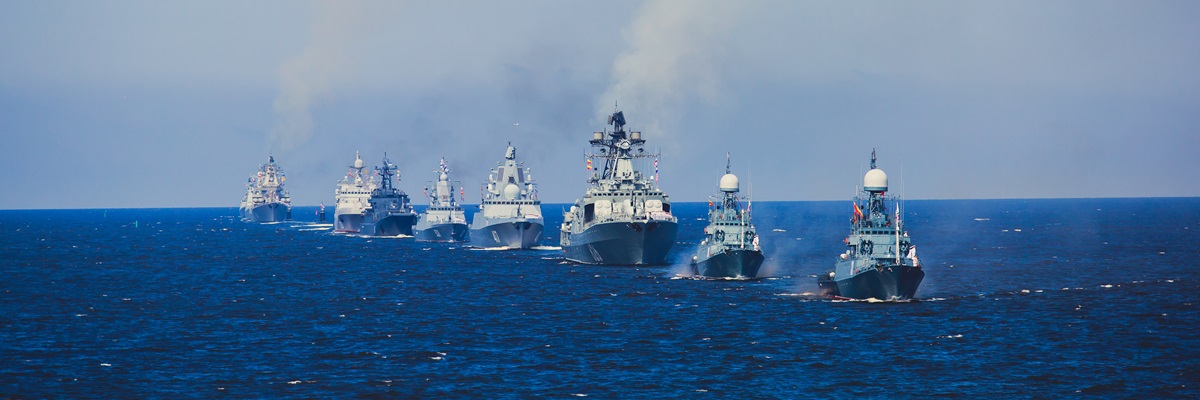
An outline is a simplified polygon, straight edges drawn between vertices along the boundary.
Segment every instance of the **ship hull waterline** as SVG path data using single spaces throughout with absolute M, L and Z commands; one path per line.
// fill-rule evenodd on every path
M 373 223 L 367 222 L 362 225 L 362 232 L 376 236 L 413 236 L 413 226 L 416 221 L 416 215 L 389 215 Z
M 756 277 L 764 261 L 764 257 L 761 251 L 742 249 L 735 249 L 717 253 L 704 260 L 696 262 L 691 265 L 693 274 L 698 277 L 709 278 L 742 278 L 751 279 Z
M 914 298 L 917 290 L 925 275 L 920 267 L 890 265 L 877 268 L 873 268 L 846 279 L 821 279 L 818 283 L 821 294 L 831 296 L 850 299 L 907 300 Z
M 465 223 L 444 223 L 440 224 L 436 224 L 426 229 L 419 229 L 414 231 L 415 240 L 421 242 L 464 242 L 468 240 L 468 235 L 469 229 Z
M 494 248 L 505 247 L 511 249 L 528 249 L 538 245 L 545 226 L 539 221 L 513 221 L 490 224 L 480 229 L 470 229 L 470 236 L 471 246 L 482 248 Z
M 361 231 L 363 219 L 363 214 L 337 214 L 334 219 L 334 232 L 343 233 L 358 233 Z
M 252 222 L 279 222 L 286 221 L 288 216 L 290 207 L 283 203 L 277 202 L 273 203 L 269 203 L 256 206 L 249 209 L 242 208 L 242 217 Z
M 610 222 L 594 225 L 580 233 L 571 235 L 570 244 L 562 246 L 566 258 L 573 261 L 589 264 L 622 265 L 666 265 L 669 252 L 675 241 L 678 228 L 678 223 L 670 221 L 637 221 L 635 222 Z

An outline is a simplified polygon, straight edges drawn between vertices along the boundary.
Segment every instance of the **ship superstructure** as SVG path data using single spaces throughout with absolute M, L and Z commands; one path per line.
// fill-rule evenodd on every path
M 540 200 L 538 200 L 536 186 L 528 168 L 518 161 L 516 149 L 509 143 L 504 158 L 490 173 L 478 211 L 474 214 L 469 233 L 471 246 L 488 248 L 503 247 L 514 249 L 527 249 L 538 245 L 544 226 Z
M 364 211 L 361 233 L 377 236 L 412 236 L 417 215 L 414 211 L 407 194 L 393 185 L 393 176 L 399 181 L 400 173 L 396 165 L 391 164 L 385 152 L 381 165 L 375 171 L 380 178 L 378 187 L 372 190 L 368 202 L 369 206 Z
M 888 184 L 886 172 L 876 167 L 876 157 L 874 149 L 871 156 L 871 169 L 864 175 L 863 192 L 854 199 L 851 232 L 845 240 L 847 250 L 836 260 L 834 271 L 818 276 L 818 286 L 822 294 L 845 298 L 857 299 L 900 300 L 913 298 L 924 276 L 916 255 L 916 249 L 905 230 L 900 210 L 899 197 L 887 196 Z M 888 210 L 888 202 L 893 203 L 894 209 Z
M 356 159 L 349 167 L 349 172 L 337 184 L 335 191 L 335 199 L 334 232 L 345 233 L 360 233 L 365 211 L 370 205 L 370 198 L 372 191 L 378 187 L 372 176 L 364 172 L 365 163 L 356 151 Z
M 654 158 L 657 171 L 657 155 L 645 153 L 641 132 L 625 130 L 625 119 L 622 111 L 615 111 L 608 119 L 613 131 L 594 132 L 590 142 L 594 150 L 588 157 L 588 168 L 592 173 L 588 180 L 589 186 L 584 195 L 565 214 L 560 233 L 560 242 L 566 258 L 582 263 L 620 265 L 648 264 L 653 265 L 666 264 L 668 254 L 675 241 L 678 229 L 677 218 L 671 214 L 669 197 L 658 187 L 657 172 L 652 180 L 635 167 L 635 161 Z M 593 168 L 592 159 L 598 159 L 601 165 Z
M 268 163 L 259 166 L 259 171 L 248 179 L 246 187 L 246 192 L 240 204 L 240 214 L 243 219 L 253 222 L 275 222 L 284 221 L 291 218 L 291 198 L 283 186 L 286 179 L 282 169 L 276 165 L 273 155 L 269 155 Z
M 695 276 L 709 278 L 755 278 L 764 261 L 764 256 L 759 243 L 759 238 L 752 223 L 749 208 L 742 208 L 739 193 L 739 181 L 736 175 L 732 174 L 727 156 L 726 174 L 721 177 L 719 183 L 720 195 L 709 199 L 709 225 L 704 229 L 705 237 L 692 257 L 690 265 Z
M 418 216 L 414 232 L 417 241 L 436 242 L 463 242 L 468 240 L 468 228 L 464 212 L 459 203 L 454 197 L 455 186 L 450 179 L 450 170 L 444 158 L 441 158 L 439 169 L 434 171 L 439 175 L 437 181 L 432 183 L 426 182 L 425 193 L 429 199 L 429 207 Z M 460 186 L 460 196 L 464 195 Z

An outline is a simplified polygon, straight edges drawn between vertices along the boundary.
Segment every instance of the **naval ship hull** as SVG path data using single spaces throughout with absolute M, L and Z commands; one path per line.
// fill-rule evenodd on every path
M 879 268 L 869 269 L 854 276 L 843 279 L 818 279 L 820 293 L 824 295 L 853 299 L 905 300 L 914 298 L 917 290 L 925 275 L 919 267 L 890 265 Z
M 594 225 L 580 233 L 571 235 L 570 244 L 562 246 L 566 259 L 589 264 L 628 265 L 666 265 L 668 254 L 676 239 L 678 223 L 669 221 L 610 222 Z
M 242 208 L 241 211 L 243 218 L 252 222 L 281 222 L 288 219 L 290 212 L 290 207 L 282 203 L 269 203 L 249 208 Z
M 522 220 L 518 221 L 509 221 L 493 223 L 480 229 L 470 229 L 470 235 L 471 246 L 475 247 L 486 248 L 506 247 L 512 249 L 528 249 L 538 245 L 544 228 L 541 220 L 533 221 Z
M 719 278 L 755 278 L 764 261 L 764 257 L 761 251 L 739 249 L 720 252 L 706 259 L 691 264 L 693 274 L 700 277 Z
M 413 236 L 413 226 L 416 221 L 416 215 L 391 215 L 374 222 L 364 222 L 361 228 L 361 232 L 376 236 L 401 236 L 399 235 Z
M 347 233 L 358 233 L 361 231 L 363 222 L 363 214 L 337 214 L 334 218 L 334 232 Z
M 436 224 L 428 228 L 415 230 L 415 240 L 422 242 L 464 242 L 468 240 L 468 226 L 464 223 L 444 223 L 440 224 Z

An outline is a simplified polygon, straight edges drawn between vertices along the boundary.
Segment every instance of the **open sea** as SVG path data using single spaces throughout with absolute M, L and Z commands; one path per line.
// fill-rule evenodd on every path
M 835 301 L 816 297 L 815 275 L 830 270 L 849 230 L 851 202 L 754 202 L 753 213 L 767 258 L 762 279 L 711 281 L 686 278 L 683 263 L 703 234 L 705 203 L 676 203 L 681 229 L 673 256 L 681 265 L 656 267 L 591 266 L 565 262 L 557 245 L 562 205 L 543 205 L 547 217 L 545 247 L 530 251 L 479 250 L 459 245 L 416 243 L 410 238 L 377 238 L 332 234 L 330 225 L 315 223 L 315 208 L 297 207 L 294 222 L 258 225 L 237 220 L 237 208 L 0 211 L 0 397 L 23 398 L 459 398 L 926 398 L 1053 398 L 1086 395 L 1123 398 L 1200 398 L 1200 198 L 905 201 L 906 223 L 927 275 L 913 302 Z

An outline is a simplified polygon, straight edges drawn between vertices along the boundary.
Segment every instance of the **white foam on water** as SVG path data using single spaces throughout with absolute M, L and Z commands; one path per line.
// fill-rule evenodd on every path
M 956 339 L 961 338 L 964 336 L 961 334 L 955 334 L 951 335 L 942 335 L 936 337 L 939 339 Z
M 989 218 L 976 218 L 973 220 L 978 221 L 988 221 L 991 219 Z
M 1100 285 L 1100 287 L 1105 288 L 1111 288 L 1114 286 L 1111 284 L 1103 284 L 1105 285 Z
M 329 227 L 314 227 L 312 228 L 304 228 L 296 229 L 299 231 L 322 231 L 332 229 Z
M 533 250 L 546 251 L 555 251 L 562 250 L 562 247 L 558 246 L 535 246 L 530 248 Z
M 363 235 L 364 237 L 368 237 L 378 239 L 410 239 L 414 237 L 415 236 L 400 234 L 399 235 L 391 236 L 377 236 Z
M 479 247 L 472 247 L 468 250 L 477 251 L 502 251 L 513 250 L 515 249 L 505 246 L 498 247 L 487 247 L 483 248 Z
M 774 232 L 788 232 L 785 229 L 775 228 L 771 230 Z

